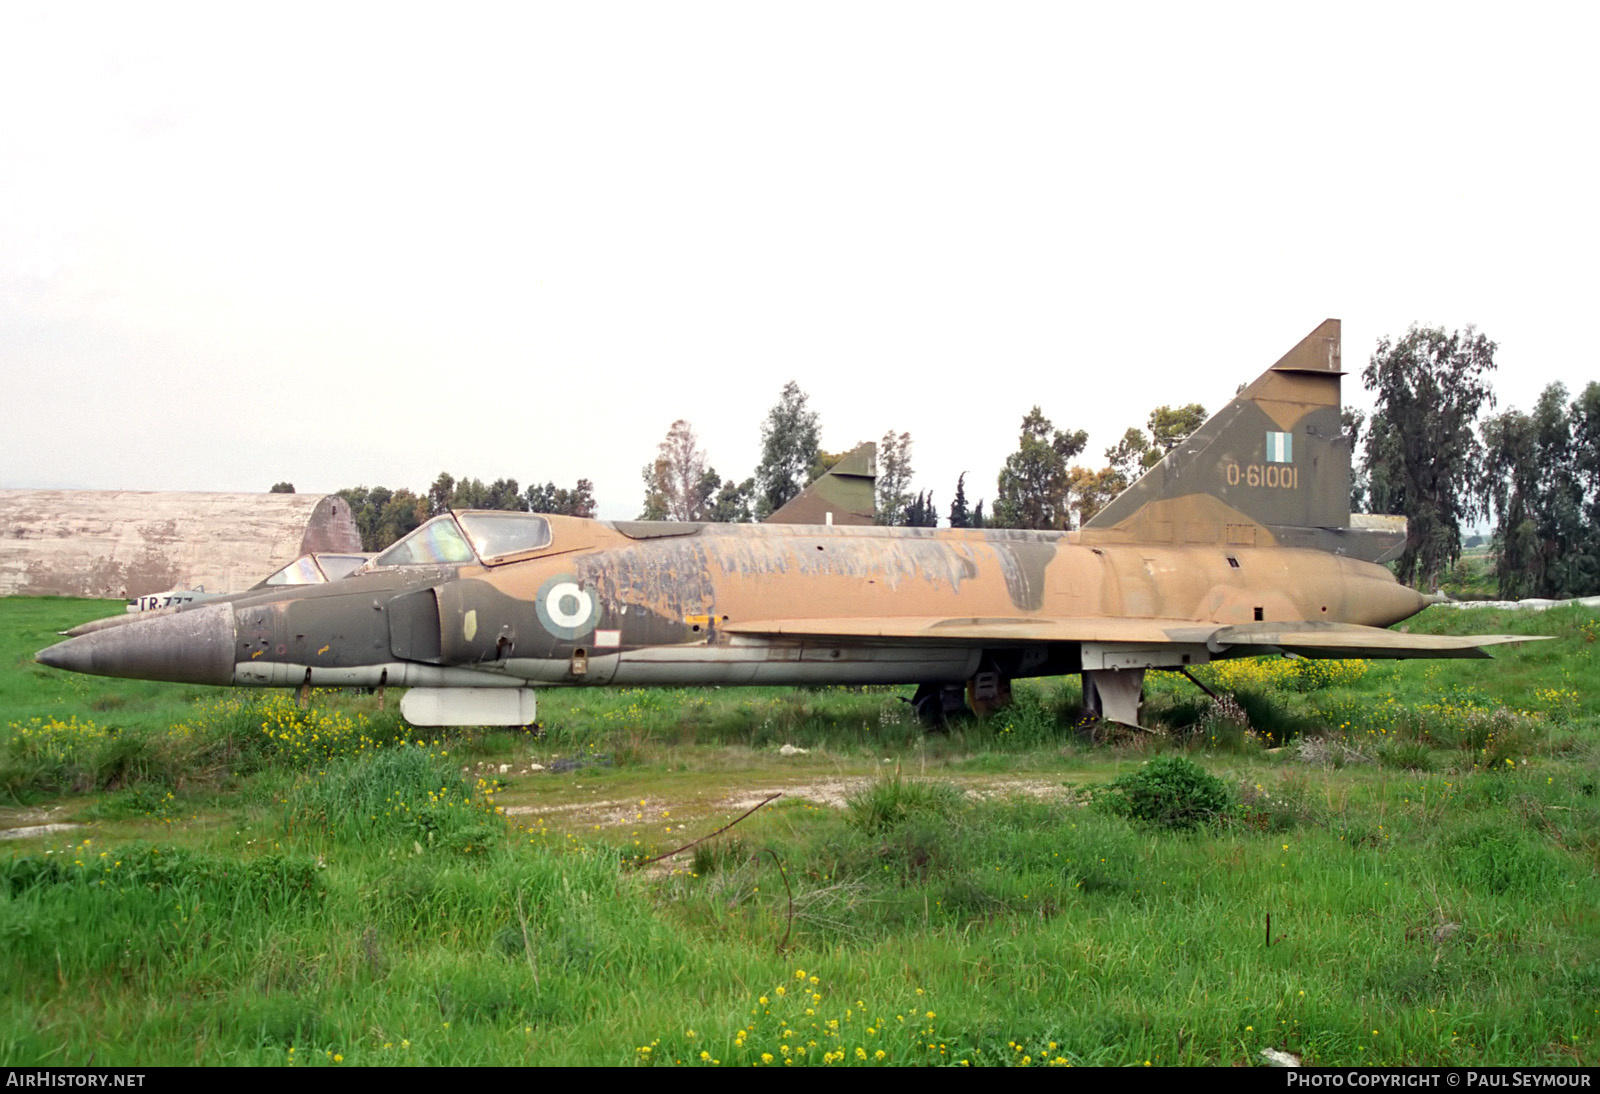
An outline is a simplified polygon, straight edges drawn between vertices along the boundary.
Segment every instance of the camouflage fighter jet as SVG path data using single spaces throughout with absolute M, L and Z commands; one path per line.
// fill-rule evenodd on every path
M 1135 725 L 1144 673 L 1232 657 L 1286 653 L 1315 658 L 1485 657 L 1484 647 L 1518 637 L 1413 635 L 1381 629 L 1419 612 L 1426 601 L 1378 564 L 1404 541 L 1395 520 L 1353 520 L 1349 511 L 1350 449 L 1340 421 L 1340 326 L 1327 320 L 1078 532 L 618 522 L 496 511 L 466 511 L 435 517 L 343 580 L 303 586 L 268 586 L 73 637 L 36 655 L 47 666 L 103 675 L 221 685 L 406 687 L 402 713 L 419 725 L 521 725 L 534 721 L 536 687 L 559 685 L 917 684 L 917 710 L 928 722 L 968 703 L 981 712 L 1006 700 L 1013 678 L 1081 673 L 1090 710 Z

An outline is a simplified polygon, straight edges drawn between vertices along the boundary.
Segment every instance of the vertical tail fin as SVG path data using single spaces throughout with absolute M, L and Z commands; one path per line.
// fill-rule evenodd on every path
M 765 523 L 803 524 L 872 525 L 875 518 L 875 481 L 877 473 L 877 448 L 875 442 L 864 442 L 845 455 L 828 471 L 814 481 L 788 502 L 766 518 Z
M 1363 558 L 1376 558 L 1391 547 L 1392 530 L 1352 527 L 1350 510 L 1351 452 L 1341 421 L 1341 325 L 1338 319 L 1327 319 L 1084 526 L 1082 542 L 1132 542 L 1250 546 L 1307 546 Z

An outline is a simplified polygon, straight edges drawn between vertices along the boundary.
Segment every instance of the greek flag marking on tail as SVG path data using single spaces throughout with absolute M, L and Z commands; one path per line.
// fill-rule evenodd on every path
M 1274 463 L 1292 463 L 1292 433 L 1280 432 L 1267 432 L 1266 439 L 1267 461 Z

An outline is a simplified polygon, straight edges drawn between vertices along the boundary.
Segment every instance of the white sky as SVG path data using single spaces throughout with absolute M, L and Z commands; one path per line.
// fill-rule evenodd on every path
M 1591 338 L 1600 248 L 1600 78 L 1594 5 L 745 3 L 0 5 L 0 486 L 259 491 L 284 478 L 306 493 L 359 484 L 424 488 L 444 468 L 459 477 L 595 482 L 603 517 L 633 517 L 643 498 L 639 473 L 675 418 L 691 420 L 718 472 L 742 480 L 758 460 L 760 424 L 787 379 L 798 379 L 821 418 L 826 449 L 910 430 L 919 484 L 946 510 L 963 469 L 970 501 L 986 498 L 1031 404 L 1061 427 L 1088 429 L 1092 458 L 1161 402 L 1220 405 L 1327 316 L 1343 318 L 1346 370 L 1359 374 L 1378 337 L 1421 323 L 1478 327 L 1498 343 L 1500 405 L 1528 408 L 1546 383 L 1599 380 Z M 1368 402 L 1352 374 L 1345 401 Z

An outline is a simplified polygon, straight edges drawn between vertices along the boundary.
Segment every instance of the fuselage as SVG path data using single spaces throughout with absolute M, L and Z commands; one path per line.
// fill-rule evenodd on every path
M 1028 624 L 1091 620 L 1229 625 L 1265 621 L 1315 621 L 1386 626 L 1420 611 L 1422 599 L 1379 566 L 1310 549 L 1080 543 L 1075 533 L 758 525 L 634 525 L 550 517 L 547 544 L 501 561 L 377 565 L 342 580 L 308 587 L 258 589 L 71 640 L 39 655 L 46 664 L 109 675 L 257 686 L 520 687 L 538 684 L 957 684 L 989 665 L 1012 677 L 1076 672 L 1082 667 L 1080 642 L 1050 640 Z M 939 640 L 940 621 L 969 622 L 986 637 Z
M 1229 657 L 1276 654 L 1318 658 L 1478 657 L 1515 636 L 1412 635 L 1382 629 L 1421 610 L 1425 601 L 1376 564 L 1403 549 L 1405 520 L 1351 515 L 1350 440 L 1342 424 L 1340 323 L 1327 319 L 1074 532 L 835 527 L 830 522 L 871 512 L 872 453 L 858 449 L 784 508 L 826 524 L 708 525 L 593 521 L 520 512 L 462 511 L 434 517 L 349 576 L 306 587 L 267 587 L 125 623 L 99 622 L 36 656 L 46 665 L 103 675 L 253 686 L 400 686 L 404 717 L 422 725 L 525 725 L 533 720 L 539 685 L 917 684 L 912 706 L 929 726 L 963 705 L 980 714 L 1004 704 L 1014 677 L 1083 673 L 1085 713 L 1135 725 L 1144 674 Z

